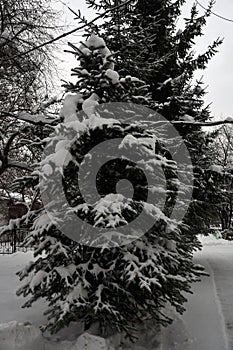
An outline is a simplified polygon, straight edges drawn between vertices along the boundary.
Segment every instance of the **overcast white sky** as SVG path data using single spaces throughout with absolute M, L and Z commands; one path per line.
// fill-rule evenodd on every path
M 219 53 L 214 57 L 205 71 L 199 71 L 197 77 L 204 76 L 204 82 L 207 87 L 206 103 L 212 102 L 212 115 L 217 119 L 231 115 L 233 116 L 233 38 L 232 34 L 233 30 L 233 22 L 228 22 L 213 15 L 210 16 L 204 31 L 204 36 L 197 41 L 196 50 L 199 53 L 204 52 L 207 46 L 218 37 L 222 37 L 225 39 L 223 44 L 220 48 Z M 216 0 L 213 11 L 220 15 L 233 20 L 233 0 Z M 64 54 L 60 55 L 62 61 L 59 65 L 63 76 L 66 80 L 70 80 L 70 69 L 75 66 L 75 61 L 70 54 Z M 66 4 L 70 6 L 76 12 L 79 8 L 89 20 L 94 17 L 94 13 L 87 9 L 85 4 L 85 0 L 61 0 Z M 56 7 L 61 9 L 63 9 L 62 22 L 64 20 L 72 26 L 77 26 L 77 21 L 73 20 L 74 15 L 58 0 Z M 82 33 L 78 32 L 75 36 L 70 36 L 66 37 L 66 41 L 70 41 L 77 44 L 81 38 Z M 188 14 L 190 8 L 194 1 L 195 0 L 187 0 L 186 4 L 184 7 L 184 16 Z M 203 6 L 207 6 L 209 0 L 198 0 Z M 200 14 L 204 11 L 200 8 Z M 179 26 L 182 28 L 182 21 Z M 66 45 L 63 46 L 65 50 Z

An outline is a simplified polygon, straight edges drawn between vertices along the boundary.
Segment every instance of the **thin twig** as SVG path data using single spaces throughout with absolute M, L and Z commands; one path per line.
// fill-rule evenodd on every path
M 14 58 L 18 57 L 22 57 L 22 56 L 30 53 L 43 47 L 53 43 L 71 34 L 75 33 L 75 32 L 85 28 L 85 27 L 90 25 L 97 21 L 99 19 L 105 16 L 107 13 L 122 7 L 128 4 L 134 0 L 128 0 L 123 3 L 111 8 L 107 10 L 103 13 L 99 15 L 92 20 L 87 23 L 82 25 L 82 26 L 75 28 L 52 39 L 31 49 L 13 57 Z

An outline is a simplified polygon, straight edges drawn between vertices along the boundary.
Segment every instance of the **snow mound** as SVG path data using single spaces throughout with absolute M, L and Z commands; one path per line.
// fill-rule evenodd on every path
M 195 120 L 192 116 L 185 114 L 187 115 L 182 116 L 180 119 L 180 120 L 188 122 L 195 122 Z
M 80 94 L 67 94 L 65 97 L 63 104 L 63 106 L 60 112 L 60 117 L 63 117 L 65 123 L 78 120 L 77 112 L 77 107 L 78 103 L 82 103 L 83 102 L 82 95 Z
M 224 169 L 223 167 L 219 165 L 214 164 L 212 165 L 207 169 L 209 170 L 217 173 L 222 174 Z
M 92 95 L 83 102 L 82 108 L 85 114 L 90 118 L 94 115 L 95 116 L 96 114 L 95 109 L 96 111 L 96 107 L 100 104 L 98 102 L 100 98 L 99 97 L 96 93 L 92 93 Z
M 80 336 L 75 343 L 70 341 L 52 341 L 44 339 L 41 330 L 34 326 L 29 323 L 20 323 L 16 321 L 10 321 L 12 322 L 0 324 L 0 350 L 115 350 L 115 346 L 110 345 L 110 341 L 101 337 L 85 333 Z
M 105 41 L 101 38 L 98 36 L 94 34 L 91 34 L 91 35 L 87 41 L 86 40 L 86 45 L 90 48 L 94 48 L 96 49 L 101 48 L 106 46 Z
M 232 242 L 221 238 L 217 238 L 213 235 L 203 236 L 205 235 L 199 235 L 198 237 L 199 241 L 205 246 L 208 245 L 226 245 L 233 244 Z
M 232 116 L 228 116 L 225 120 L 226 121 L 233 122 L 233 117 Z
M 44 350 L 44 343 L 41 331 L 37 328 L 30 324 L 24 323 L 20 323 L 16 321 L 12 321 L 8 323 L 0 324 L 0 350 Z
M 105 76 L 111 81 L 113 85 L 116 84 L 120 83 L 119 82 L 119 74 L 115 71 L 111 69 L 107 69 L 105 73 Z
M 74 348 L 72 350 L 113 350 L 115 349 L 111 346 L 109 344 L 107 340 L 101 337 L 93 335 L 86 333 L 85 333 L 80 336 L 75 344 Z

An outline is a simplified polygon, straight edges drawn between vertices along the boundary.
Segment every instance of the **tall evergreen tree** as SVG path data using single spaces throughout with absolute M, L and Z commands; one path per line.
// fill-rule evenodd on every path
M 189 292 L 191 282 L 197 280 L 201 270 L 192 263 L 192 251 L 197 247 L 197 243 L 190 240 L 188 245 L 183 241 L 180 229 L 169 215 L 170 202 L 176 197 L 177 191 L 178 169 L 175 161 L 169 159 L 161 142 L 156 138 L 155 129 L 147 130 L 144 125 L 143 109 L 139 104 L 135 111 L 131 101 L 142 101 L 149 106 L 151 97 L 144 82 L 131 76 L 121 76 L 115 71 L 111 53 L 103 39 L 93 34 L 79 47 L 72 46 L 80 60 L 80 67 L 73 70 L 78 79 L 76 84 L 66 84 L 67 91 L 76 93 L 66 95 L 61 114 L 65 121 L 56 127 L 55 134 L 48 138 L 48 152 L 34 175 L 40 175 L 40 188 L 45 207 L 34 221 L 27 243 L 35 247 L 35 260 L 19 273 L 20 279 L 26 279 L 18 293 L 30 297 L 24 307 L 29 307 L 39 298 L 44 298 L 49 302 L 47 328 L 55 332 L 67 325 L 72 321 L 82 321 L 86 328 L 97 321 L 103 334 L 111 328 L 132 336 L 134 327 L 145 318 L 154 318 L 160 324 L 166 324 L 171 321 L 162 311 L 167 301 L 180 312 L 184 310 L 183 305 L 185 298 L 182 292 Z M 96 199 L 89 181 L 90 172 L 84 172 L 83 188 L 79 182 L 76 175 L 81 172 L 83 159 L 88 163 L 85 157 L 97 144 L 109 140 L 108 149 L 101 149 L 106 155 L 106 162 L 97 174 L 96 183 L 99 195 Z M 131 199 L 124 193 L 117 193 L 116 186 L 120 179 L 127 179 L 133 183 L 134 193 Z M 124 147 L 130 154 L 137 153 L 137 164 L 119 156 L 115 159 L 118 151 Z M 130 223 L 145 210 L 142 227 Z M 160 208 L 161 188 L 165 189 L 165 208 L 163 212 Z M 93 237 L 86 227 L 86 222 L 98 230 L 98 235 Z M 69 206 L 61 199 L 61 178 Z M 91 156 L 97 166 L 102 155 L 95 151 Z M 84 225 L 73 224 L 74 214 L 83 219 Z M 154 187 L 149 186 L 143 172 L 156 183 Z M 120 145 L 111 151 L 115 138 L 120 139 Z M 130 124 L 122 119 L 122 112 L 134 122 Z M 127 109 L 116 103 L 111 107 L 115 101 L 127 102 Z M 151 201 L 147 197 L 149 191 L 155 195 Z M 66 155 L 66 149 L 70 149 L 71 157 Z M 122 232 L 120 228 L 126 224 L 126 230 Z M 79 236 L 79 243 L 73 238 Z M 148 222 L 153 224 L 146 229 Z M 135 118 L 140 115 L 140 122 Z
M 41 175 L 40 190 L 46 206 L 34 221 L 27 243 L 35 246 L 35 260 L 19 273 L 21 279 L 27 279 L 17 294 L 31 297 L 24 306 L 28 307 L 39 298 L 44 297 L 49 303 L 47 328 L 56 331 L 73 321 L 81 320 L 87 326 L 97 321 L 104 331 L 109 327 L 131 334 L 133 325 L 145 317 L 153 317 L 163 324 L 170 322 L 163 314 L 163 308 L 167 301 L 182 313 L 185 299 L 182 293 L 190 291 L 190 283 L 198 279 L 200 272 L 194 265 L 192 260 L 193 250 L 199 247 L 198 242 L 185 226 L 177 227 L 170 216 L 170 202 L 176 199 L 178 174 L 177 165 L 169 156 L 160 140 L 155 141 L 156 128 L 145 130 L 142 123 L 123 123 L 120 117 L 123 109 L 117 107 L 113 113 L 108 102 L 138 103 L 137 113 L 128 107 L 129 119 L 133 122 L 141 111 L 141 106 L 150 107 L 170 121 L 179 123 L 177 128 L 186 141 L 196 169 L 196 199 L 200 195 L 199 186 L 202 173 L 206 164 L 204 149 L 206 145 L 205 135 L 193 122 L 208 120 L 209 112 L 203 106 L 203 90 L 199 82 L 195 87 L 191 83 L 196 68 L 204 68 L 220 43 L 216 41 L 205 54 L 194 57 L 192 51 L 193 41 L 202 31 L 208 11 L 205 16 L 198 17 L 195 5 L 184 31 L 177 33 L 176 24 L 183 1 L 140 1 L 119 6 L 123 2 L 102 0 L 98 2 L 87 0 L 88 4 L 100 12 L 113 8 L 109 15 L 98 27 L 93 25 L 88 28 L 86 41 L 78 48 L 71 44 L 74 53 L 80 61 L 80 67 L 73 69 L 73 73 L 78 76 L 77 82 L 65 86 L 68 91 L 73 93 L 66 96 L 61 114 L 65 122 L 58 125 L 53 136 L 47 139 L 49 152 L 33 175 Z M 115 138 L 123 138 L 122 147 L 138 151 L 140 164 L 144 164 L 152 178 L 156 177 L 164 186 L 164 178 L 155 166 L 162 166 L 166 178 L 165 205 L 163 212 L 159 211 L 159 203 L 146 203 L 148 186 L 141 172 L 123 159 L 117 162 L 110 159 L 97 175 L 97 186 L 100 198 L 96 199 L 88 185 L 89 173 L 84 174 L 84 190 L 89 199 L 94 198 L 91 206 L 85 203 L 77 176 L 85 155 L 101 141 Z M 141 236 L 121 246 L 112 244 L 120 241 L 120 227 L 131 222 L 145 207 L 146 211 L 145 223 L 153 218 L 157 222 Z M 91 238 L 82 226 L 72 226 L 73 213 L 100 230 L 100 236 L 94 241 L 98 248 L 86 245 Z M 116 192 L 116 183 L 124 177 L 141 184 L 134 189 L 135 196 L 130 199 Z M 54 179 L 61 179 L 70 208 L 61 201 L 59 187 L 54 186 Z M 116 232 L 105 241 L 107 235 L 101 230 L 107 227 Z M 63 234 L 66 225 L 73 229 L 70 238 Z M 81 237 L 79 244 L 72 238 L 74 233 Z M 65 149 L 69 149 L 73 158 L 67 157 Z M 127 234 L 136 234 L 137 226 Z M 187 217 L 186 222 L 192 225 L 193 219 Z M 154 190 L 158 194 L 161 189 L 158 185 Z M 98 154 L 94 154 L 94 160 L 99 161 Z M 158 121 L 155 112 L 153 122 Z
M 204 99 L 205 91 L 202 80 L 193 83 L 194 73 L 199 69 L 204 70 L 210 60 L 216 53 L 219 46 L 223 41 L 219 38 L 211 44 L 203 54 L 195 54 L 194 50 L 195 44 L 195 39 L 203 35 L 203 30 L 214 2 L 210 1 L 208 9 L 203 15 L 199 16 L 196 3 L 192 6 L 190 17 L 185 20 L 183 31 L 177 28 L 177 24 L 182 12 L 182 6 L 186 0 L 173 1 L 169 0 L 154 1 L 148 0 L 140 0 L 134 3 L 121 6 L 124 2 L 119 0 L 105 1 L 86 0 L 88 4 L 100 14 L 111 8 L 116 8 L 106 14 L 104 24 L 95 27 L 91 26 L 90 30 L 102 35 L 111 51 L 115 52 L 114 57 L 117 69 L 121 73 L 130 74 L 143 80 L 149 87 L 149 91 L 152 95 L 151 107 L 170 121 L 174 122 L 178 131 L 184 138 L 192 159 L 195 177 L 194 196 L 195 201 L 190 208 L 190 213 L 186 220 L 189 224 L 192 217 L 193 232 L 199 233 L 207 228 L 209 220 L 208 213 L 210 209 L 208 201 L 204 200 L 202 191 L 205 184 L 201 182 L 205 175 L 205 171 L 211 164 L 211 159 L 207 157 L 210 142 L 208 137 L 199 126 L 195 126 L 194 122 L 207 122 L 210 118 L 209 106 L 205 106 Z

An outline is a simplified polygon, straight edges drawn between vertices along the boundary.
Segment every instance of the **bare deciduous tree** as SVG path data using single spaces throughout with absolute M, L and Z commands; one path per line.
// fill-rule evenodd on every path
M 230 228 L 232 224 L 233 206 L 233 125 L 224 125 L 217 130 L 211 150 L 212 163 L 216 165 L 211 169 L 213 170 L 209 181 L 217 181 L 216 193 L 218 200 L 215 204 L 215 212 L 217 212 L 218 219 L 221 223 L 222 229 L 226 229 Z
M 43 132 L 39 125 L 45 125 L 53 122 L 53 117 L 50 113 L 46 119 L 46 113 L 41 113 L 45 108 L 56 101 L 56 99 L 48 100 L 47 96 L 52 87 L 54 74 L 56 74 L 53 51 L 55 47 L 54 45 L 46 46 L 34 51 L 27 53 L 26 52 L 41 44 L 50 40 L 59 33 L 59 28 L 56 24 L 58 14 L 52 9 L 50 0 L 23 0 L 19 1 L 11 0 L 0 0 L 0 176 L 0 194 L 6 195 L 10 195 L 9 185 L 16 177 L 24 175 L 31 171 L 30 165 L 39 155 L 39 148 L 33 149 L 30 145 L 32 141 L 35 141 L 35 136 Z

